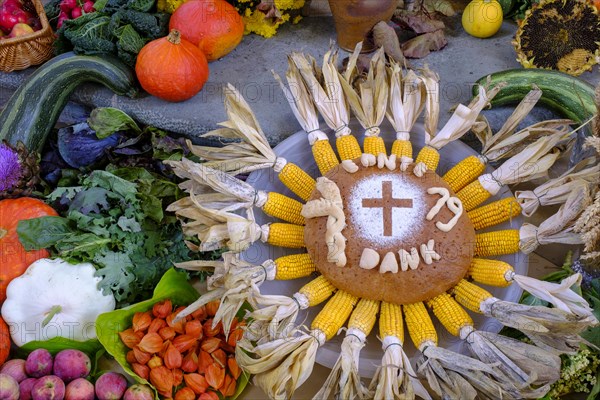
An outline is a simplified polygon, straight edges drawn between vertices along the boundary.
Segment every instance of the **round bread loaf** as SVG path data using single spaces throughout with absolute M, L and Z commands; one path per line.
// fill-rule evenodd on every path
M 347 262 L 345 266 L 341 267 L 327 261 L 328 248 L 326 243 L 327 217 L 308 218 L 305 227 L 305 241 L 308 252 L 319 270 L 334 286 L 361 298 L 385 301 L 397 304 L 409 304 L 430 299 L 456 285 L 466 274 L 474 253 L 475 231 L 466 213 L 462 213 L 455 226 L 448 232 L 439 229 L 435 222 L 447 223 L 456 215 L 444 204 L 436 216 L 429 220 L 425 217 L 440 199 L 441 195 L 427 193 L 428 188 L 446 188 L 452 197 L 456 195 L 436 172 L 428 171 L 420 178 L 413 173 L 414 163 L 405 170 L 362 166 L 359 159 L 354 161 L 360 168 L 354 173 L 346 172 L 340 165 L 328 172 L 325 176 L 338 185 L 343 202 L 346 225 L 342 233 L 347 240 L 345 251 Z M 380 255 L 380 263 L 389 252 L 393 253 L 399 266 L 397 272 L 380 272 L 380 265 L 369 270 L 359 267 L 362 254 L 366 247 L 375 251 Z M 413 248 L 418 249 L 420 261 L 416 269 L 401 270 L 399 250 L 403 249 L 410 253 Z M 434 250 L 441 258 L 426 265 L 420 250 L 422 245 L 434 239 Z M 321 198 L 320 192 L 315 189 L 309 201 Z

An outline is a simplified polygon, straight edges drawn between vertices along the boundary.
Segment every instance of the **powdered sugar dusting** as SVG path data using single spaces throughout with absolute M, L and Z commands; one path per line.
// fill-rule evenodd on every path
M 355 231 L 357 238 L 364 240 L 375 246 L 385 246 L 407 240 L 419 234 L 421 230 L 427 212 L 425 199 L 426 193 L 424 188 L 413 183 L 402 174 L 394 173 L 376 174 L 361 179 L 356 182 L 347 200 L 347 205 L 350 215 L 350 223 L 357 227 Z M 363 207 L 363 199 L 381 199 L 383 195 L 383 186 L 386 181 L 391 182 L 393 199 L 401 199 L 412 200 L 412 207 L 393 207 L 392 212 L 392 231 L 390 236 L 384 236 L 384 210 L 380 207 Z

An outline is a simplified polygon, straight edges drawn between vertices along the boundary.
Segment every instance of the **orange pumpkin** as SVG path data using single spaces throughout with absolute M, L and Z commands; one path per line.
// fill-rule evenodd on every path
M 230 52 L 241 42 L 244 32 L 244 24 L 242 18 L 234 7 L 224 0 L 193 0 L 182 4 L 171 16 L 169 27 L 180 31 L 183 38 L 198 46 L 204 53 L 209 61 L 217 60 Z
M 7 325 L 4 320 L 0 316 L 0 367 L 7 360 L 10 352 L 11 342 L 9 329 Z
M 195 46 L 186 40 L 181 38 L 178 30 L 171 30 L 170 34 L 166 37 L 154 40 L 144 46 L 138 55 L 135 70 L 139 81 L 143 89 L 155 96 L 164 100 L 175 102 L 187 100 L 199 92 L 207 80 L 209 75 L 208 63 L 204 54 Z
M 39 259 L 48 257 L 49 253 L 45 250 L 25 251 L 18 238 L 17 227 L 19 221 L 46 216 L 57 216 L 56 211 L 42 201 L 37 199 L 24 197 L 25 198 L 7 199 L 0 201 L 0 266 L 0 305 L 6 298 L 6 288 L 11 280 L 23 274 L 29 265 Z

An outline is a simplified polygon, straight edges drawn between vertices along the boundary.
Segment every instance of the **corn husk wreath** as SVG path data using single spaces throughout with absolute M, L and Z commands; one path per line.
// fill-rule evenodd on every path
M 426 146 L 416 156 L 415 169 L 436 171 L 440 148 L 474 128 L 484 145 L 483 155 L 465 159 L 442 177 L 456 192 L 477 230 L 494 226 L 521 213 L 528 215 L 546 204 L 562 204 L 558 212 L 537 226 L 525 224 L 519 229 L 476 233 L 475 257 L 464 279 L 449 291 L 423 302 L 401 305 L 360 298 L 337 288 L 324 277 L 306 252 L 253 265 L 241 260 L 238 255 L 256 241 L 287 248 L 303 248 L 305 217 L 327 216 L 328 258 L 339 260 L 343 237 L 337 236 L 345 224 L 339 190 L 325 177 L 313 179 L 298 167 L 275 154 L 247 102 L 229 85 L 224 101 L 229 120 L 207 135 L 238 140 L 219 149 L 191 145 L 192 152 L 206 162 L 199 164 L 186 159 L 168 162 L 177 175 L 187 180 L 180 186 L 190 195 L 169 206 L 182 221 L 185 233 L 200 238 L 201 246 L 189 245 L 192 250 L 228 249 L 221 262 L 192 261 L 177 266 L 193 270 L 213 270 L 208 292 L 178 315 L 185 316 L 209 301 L 221 299 L 221 306 L 213 321 L 228 326 L 246 301 L 253 306 L 247 331 L 235 350 L 238 363 L 272 399 L 287 398 L 310 376 L 318 349 L 346 327 L 339 358 L 316 398 L 430 399 L 432 394 L 449 399 L 541 398 L 560 374 L 560 354 L 575 352 L 583 341 L 578 333 L 598 323 L 585 300 L 570 288 L 582 279 L 575 274 L 557 285 L 516 274 L 509 264 L 488 257 L 522 251 L 528 253 L 545 243 L 583 243 L 574 230 L 577 218 L 592 201 L 592 183 L 600 174 L 594 160 L 587 160 L 531 192 L 479 206 L 505 186 L 542 177 L 561 155 L 557 147 L 569 141 L 568 120 L 545 121 L 515 132 L 518 125 L 542 93 L 535 87 L 495 135 L 478 116 L 501 87 L 484 90 L 467 106 L 459 104 L 447 124 L 438 131 L 439 107 L 438 75 L 427 69 L 420 71 L 405 70 L 396 64 L 387 65 L 382 50 L 375 53 L 366 76 L 357 74 L 358 46 L 344 71 L 338 73 L 336 49 L 328 51 L 320 68 L 309 55 L 294 53 L 288 58 L 287 84 L 275 74 L 300 125 L 305 130 L 321 175 L 341 163 L 346 168 L 357 167 L 352 159 L 360 159 L 363 165 L 406 165 L 413 162 L 410 133 L 421 112 L 425 111 Z M 234 177 L 238 173 L 273 168 L 283 183 L 305 203 L 316 189 L 323 197 L 305 204 L 278 193 L 261 191 Z M 381 364 L 369 386 L 362 382 L 358 373 L 360 354 L 368 336 L 377 325 L 383 351 Z M 515 283 L 554 307 L 517 305 L 494 297 L 479 284 L 502 287 Z M 530 344 L 476 329 L 466 310 L 498 319 L 502 324 L 522 330 L 532 340 Z M 314 278 L 291 296 L 262 294 L 259 287 L 265 280 L 291 280 L 310 276 Z M 467 356 L 440 347 L 430 311 L 450 333 L 461 339 L 471 355 Z M 396 131 L 391 154 L 387 153 L 379 126 L 386 117 Z M 299 311 L 325 303 L 322 309 L 308 326 L 295 324 Z M 350 109 L 365 131 L 363 149 L 348 127 Z M 413 366 L 404 350 L 404 327 L 421 355 Z M 283 221 L 259 226 L 254 220 L 253 207 Z M 319 113 L 336 136 L 337 157 L 325 133 L 319 129 Z M 487 162 L 504 160 L 491 174 L 483 174 Z

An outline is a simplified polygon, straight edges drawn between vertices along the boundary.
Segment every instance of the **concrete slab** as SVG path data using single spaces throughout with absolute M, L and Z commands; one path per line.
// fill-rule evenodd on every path
M 148 95 L 134 100 L 114 95 L 107 89 L 92 84 L 84 85 L 75 91 L 71 100 L 89 106 L 110 106 L 119 107 L 141 122 L 193 137 L 215 128 L 217 123 L 225 118 L 222 102 L 222 89 L 227 82 L 234 84 L 246 98 L 255 111 L 273 145 L 300 129 L 271 73 L 272 69 L 283 75 L 287 67 L 286 55 L 292 51 L 305 51 L 321 59 L 335 35 L 334 25 L 331 17 L 308 17 L 297 25 L 285 24 L 275 38 L 267 39 L 253 35 L 245 37 L 241 45 L 223 59 L 210 64 L 211 75 L 204 89 L 194 98 L 182 103 L 168 103 Z M 426 64 L 441 76 L 441 111 L 440 126 L 450 117 L 446 111 L 458 102 L 470 101 L 472 83 L 486 74 L 511 68 L 519 68 L 511 41 L 517 26 L 511 21 L 504 23 L 499 33 L 490 39 L 477 39 L 467 35 L 462 29 L 459 16 L 447 21 L 448 46 L 441 51 L 432 53 L 423 60 L 410 60 L 412 66 L 422 66 Z M 34 69 L 0 75 L 0 104 L 4 103 L 12 92 Z M 493 126 L 500 126 L 510 112 L 509 108 L 486 112 Z M 527 119 L 526 123 L 550 117 L 552 113 L 537 107 Z M 586 73 L 581 77 L 597 85 L 600 81 L 600 76 L 596 67 L 593 73 Z

